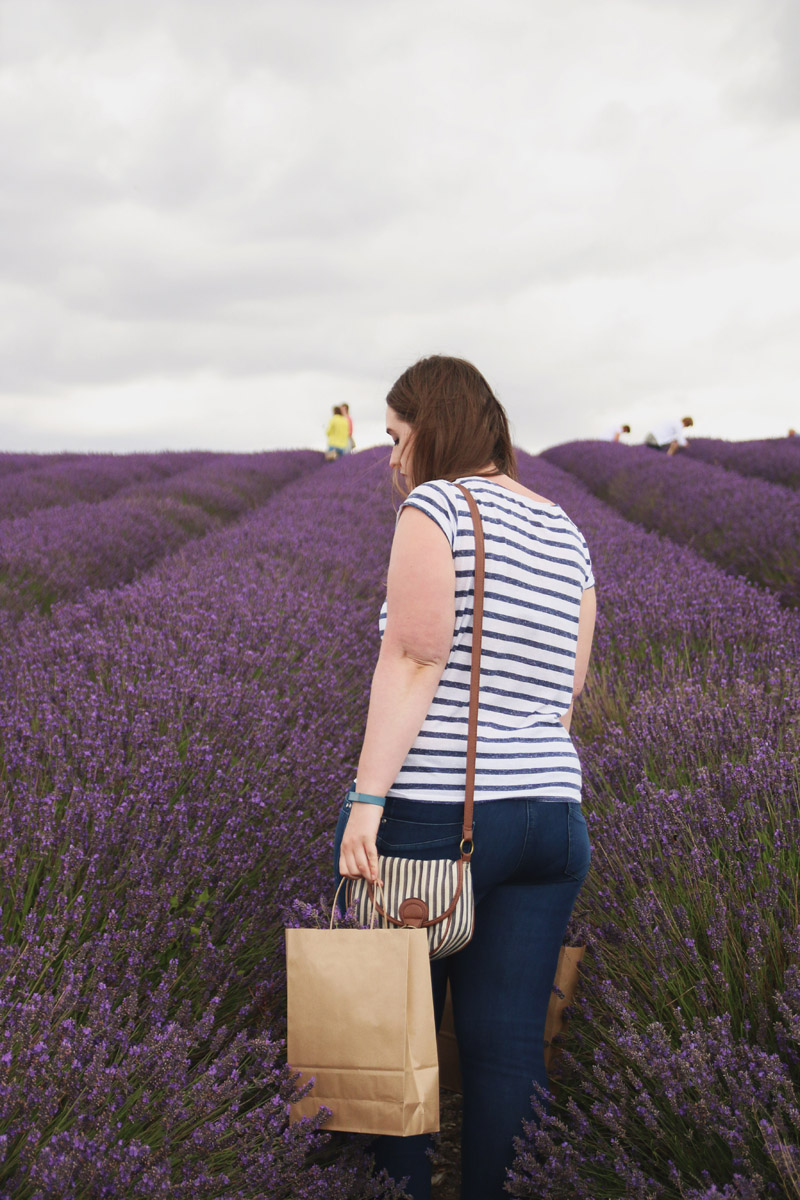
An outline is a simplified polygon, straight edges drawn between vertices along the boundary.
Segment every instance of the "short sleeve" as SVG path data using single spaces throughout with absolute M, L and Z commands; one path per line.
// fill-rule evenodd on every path
M 589 550 L 585 539 L 582 534 L 578 532 L 579 541 L 584 570 L 584 574 L 583 591 L 596 585 Z
M 431 481 L 414 488 L 401 506 L 401 509 L 408 506 L 418 508 L 436 523 L 448 539 L 450 546 L 454 547 L 458 523 L 458 515 L 454 499 L 445 482 Z

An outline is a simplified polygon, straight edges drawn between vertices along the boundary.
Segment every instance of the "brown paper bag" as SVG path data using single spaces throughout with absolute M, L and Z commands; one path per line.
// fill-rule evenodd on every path
M 561 1047 L 552 1044 L 555 1037 L 563 1031 L 565 1023 L 563 1011 L 573 1001 L 579 977 L 579 965 L 584 956 L 585 946 L 577 947 L 562 946 L 559 956 L 554 984 L 563 994 L 563 999 L 554 992 L 551 996 L 545 1023 L 545 1063 L 548 1073 Z M 448 984 L 444 1013 L 437 1040 L 441 1087 L 454 1092 L 461 1092 L 462 1085 L 456 1037 L 454 1027 L 451 992 Z
M 333 1110 L 325 1129 L 402 1136 L 439 1131 L 439 1080 L 427 932 L 422 929 L 305 929 L 286 929 L 288 1022 L 287 1059 L 292 1068 L 301 1073 L 303 1083 L 314 1077 L 312 1093 L 291 1106 L 291 1121 L 316 1114 L 321 1104 Z

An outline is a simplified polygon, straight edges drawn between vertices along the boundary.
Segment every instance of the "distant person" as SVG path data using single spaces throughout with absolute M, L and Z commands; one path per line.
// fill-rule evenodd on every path
M 688 441 L 684 433 L 685 429 L 693 426 L 693 420 L 691 416 L 683 417 L 680 424 L 674 421 L 665 421 L 655 426 L 651 432 L 646 435 L 645 444 L 656 450 L 665 451 L 670 456 L 674 455 L 678 450 L 688 447 Z
M 797 436 L 796 430 L 793 428 L 789 428 L 787 435 L 787 437 L 792 438 Z
M 326 435 L 328 444 L 325 459 L 329 461 L 333 461 L 345 454 L 347 450 L 348 442 L 350 436 L 348 422 L 340 406 L 334 406 L 332 416 L 327 426 Z
M 619 442 L 623 434 L 630 434 L 632 428 L 627 424 L 615 426 L 608 429 L 602 436 L 602 440 L 606 440 L 615 442 Z
M 349 404 L 345 403 L 339 406 L 348 423 L 348 444 L 345 452 L 349 453 L 353 451 L 355 447 L 353 436 L 353 422 L 349 410 Z

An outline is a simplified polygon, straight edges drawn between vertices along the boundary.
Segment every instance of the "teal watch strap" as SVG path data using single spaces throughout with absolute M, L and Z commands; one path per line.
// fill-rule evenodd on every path
M 381 807 L 385 806 L 385 797 L 381 797 L 374 795 L 359 792 L 352 790 L 348 793 L 348 797 L 352 803 L 356 802 L 377 805 Z

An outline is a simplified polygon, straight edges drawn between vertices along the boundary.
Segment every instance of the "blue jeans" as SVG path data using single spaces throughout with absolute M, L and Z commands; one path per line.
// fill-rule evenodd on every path
M 590 866 L 590 848 L 586 824 L 579 803 L 516 799 L 475 804 L 472 873 L 476 901 L 475 936 L 464 950 L 430 965 L 437 1027 L 441 1021 L 449 976 L 463 1082 L 462 1169 L 462 1200 L 505 1200 L 504 1180 L 514 1157 L 513 1138 L 521 1132 L 521 1121 L 530 1119 L 533 1082 L 548 1086 L 544 1060 L 544 1028 L 560 947 L 578 893 Z M 459 857 L 462 806 L 389 798 L 386 803 L 378 837 L 378 853 L 423 859 Z M 380 1137 L 373 1146 L 377 1163 L 398 1181 L 408 1176 L 407 1191 L 414 1200 L 430 1200 L 429 1135 L 405 1138 Z M 335 840 L 335 867 L 350 807 L 347 801 L 340 814 Z

